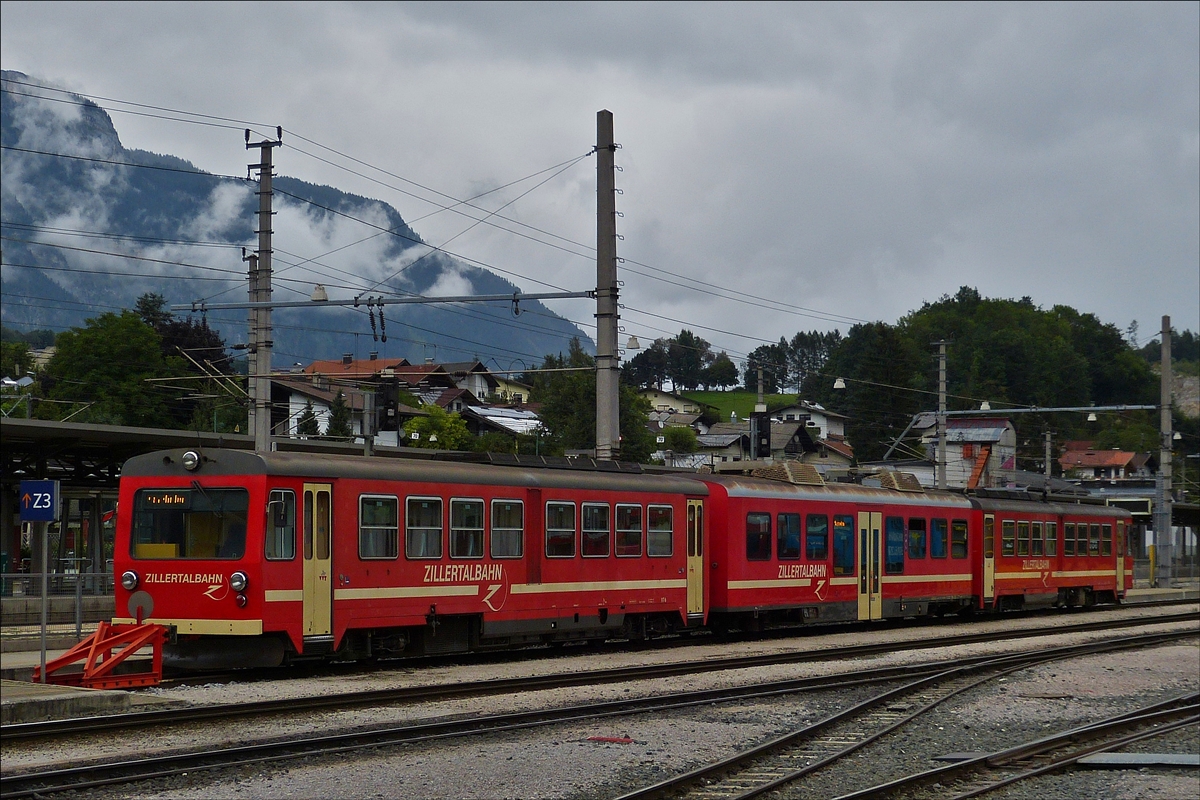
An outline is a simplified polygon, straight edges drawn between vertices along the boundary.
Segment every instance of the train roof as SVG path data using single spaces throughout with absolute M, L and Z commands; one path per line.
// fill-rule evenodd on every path
M 261 453 L 224 449 L 181 448 L 139 455 L 126 461 L 121 477 L 194 477 L 240 475 L 263 475 L 325 479 L 387 480 L 463 484 L 598 490 L 647 493 L 671 493 L 705 496 L 709 490 L 704 483 L 679 475 L 658 475 L 615 470 L 558 469 L 523 465 L 497 465 L 423 459 L 366 457 L 353 455 L 282 452 Z M 184 471 L 181 457 L 190 449 L 202 455 L 202 465 L 193 472 Z
M 959 493 L 926 489 L 902 491 L 895 489 L 867 486 L 855 483 L 830 483 L 826 484 L 794 483 L 760 477 L 728 475 L 697 475 L 698 479 L 719 486 L 730 497 L 738 498 L 862 503 L 935 507 L 951 509 L 977 509 L 987 512 L 1019 512 L 1043 514 L 1133 519 L 1127 510 L 1080 498 L 1051 497 L 1047 499 L 1027 492 L 994 492 L 991 496 L 965 495 Z
M 867 486 L 855 483 L 831 483 L 820 485 L 787 482 L 766 478 L 724 474 L 709 474 L 698 477 L 711 484 L 719 485 L 729 497 L 763 499 L 860 502 L 864 503 L 923 506 L 936 505 L 953 508 L 968 509 L 972 507 L 970 500 L 961 495 L 948 492 L 930 491 L 902 491 L 894 489 Z
M 972 502 L 985 513 L 1003 511 L 1009 511 L 1076 516 L 1117 517 L 1132 520 L 1132 513 L 1125 509 L 1093 502 L 1071 502 L 1070 500 L 1052 497 L 1047 501 L 1026 493 L 1013 493 L 1012 497 L 973 497 Z

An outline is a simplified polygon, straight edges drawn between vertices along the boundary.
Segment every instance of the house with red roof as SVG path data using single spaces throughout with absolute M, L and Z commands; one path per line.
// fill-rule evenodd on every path
M 1137 464 L 1137 453 L 1114 449 L 1110 450 L 1084 449 L 1065 451 L 1059 460 L 1064 476 L 1079 479 L 1117 480 L 1138 477 L 1139 467 L 1144 468 L 1146 459 Z

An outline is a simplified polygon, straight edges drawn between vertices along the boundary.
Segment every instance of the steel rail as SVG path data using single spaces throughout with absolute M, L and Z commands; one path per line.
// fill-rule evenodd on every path
M 1064 659 L 1159 643 L 1194 636 L 1195 632 L 1181 632 L 1178 636 L 1169 633 L 1069 646 L 1046 651 L 985 657 L 972 663 L 966 663 L 918 680 L 877 696 L 811 724 L 729 757 L 620 796 L 617 800 L 644 800 L 677 796 L 720 797 L 730 800 L 747 800 L 781 788 L 806 775 L 828 766 L 901 727 L 950 698 L 986 682 L 1028 667 Z M 903 695 L 922 691 L 937 690 L 940 683 L 956 680 L 960 682 L 935 696 L 927 697 L 922 705 L 907 715 L 879 723 L 877 729 L 799 769 L 776 770 L 772 775 L 764 771 L 763 762 L 826 733 L 830 728 L 854 720 Z M 995 672 L 973 681 L 962 680 L 966 676 L 988 670 Z M 738 777 L 753 772 L 753 778 Z
M 948 788 L 947 783 L 973 773 L 1002 767 L 1080 742 L 1152 725 L 1172 724 L 1178 721 L 1181 726 L 1200 722 L 1200 693 L 1192 692 L 1145 707 L 1017 745 L 1013 747 L 960 762 L 925 771 L 841 796 L 835 800 L 866 800 L 895 797 L 897 793 L 919 791 L 928 784 L 938 783 L 936 797 L 945 797 Z M 1154 730 L 1116 739 L 1060 756 L 1052 764 L 971 790 L 966 796 L 987 791 L 1029 777 L 1062 768 L 1089 754 L 1115 748 L 1167 730 L 1161 727 Z
M 1071 753 L 1053 757 L 1051 761 L 1043 766 L 1024 771 L 957 795 L 951 800 L 968 800 L 1020 781 L 1057 771 L 1073 765 L 1084 758 L 1097 753 L 1108 752 L 1150 738 L 1154 738 L 1181 728 L 1200 724 L 1200 705 L 1194 705 L 1190 707 L 1194 712 L 1191 716 L 1162 722 L 1157 727 L 1100 743 Z M 1146 721 L 1158 723 L 1159 719 Z M 1165 715 L 1169 712 L 1161 712 Z
M 848 659 L 908 650 L 937 648 L 1069 633 L 1091 632 L 1179 622 L 1200 621 L 1200 610 L 1157 617 L 1097 621 L 1057 627 L 1042 627 L 964 634 L 946 637 L 771 654 L 616 668 L 603 670 L 376 690 L 304 698 L 145 711 L 101 716 L 11 724 L 0 727 L 0 741 L 94 733 L 99 731 L 227 719 L 239 717 L 338 709 L 501 694 L 652 679 L 784 664 Z
M 32 771 L 0 777 L 0 794 L 7 798 L 22 798 L 167 777 L 185 772 L 220 769 L 432 739 L 527 729 L 531 727 L 684 708 L 715 703 L 759 698 L 816 688 L 824 682 L 826 688 L 840 688 L 852 684 L 844 675 L 796 680 L 742 687 L 580 705 L 554 709 L 355 731 L 288 740 L 254 743 L 217 750 L 179 753 L 107 764 L 91 764 L 45 771 Z M 1001 657 L 1007 662 L 1020 657 L 1032 662 L 1105 649 L 1138 647 L 1196 635 L 1188 630 L 1127 637 L 1123 640 L 1098 642 Z M 860 684 L 896 678 L 896 670 L 870 670 L 859 676 Z M 948 662 L 941 671 L 971 663 L 985 669 L 988 657 L 974 657 Z M 913 667 L 896 668 L 911 676 Z

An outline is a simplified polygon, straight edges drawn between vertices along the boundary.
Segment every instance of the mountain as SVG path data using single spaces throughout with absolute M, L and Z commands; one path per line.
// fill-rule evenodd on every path
M 241 248 L 256 248 L 257 182 L 206 173 L 183 159 L 124 147 L 110 116 L 91 100 L 47 86 L 19 72 L 3 71 L 0 107 L 3 267 L 0 271 L 4 325 L 15 328 L 63 330 L 105 312 L 129 308 L 146 292 L 162 294 L 169 304 L 246 302 L 247 283 Z M 390 204 L 285 176 L 275 176 L 273 297 L 277 301 L 307 300 L 316 282 L 326 285 L 331 297 L 424 295 L 447 296 L 512 294 L 519 288 L 504 278 L 428 247 Z M 509 303 L 388 306 L 378 322 L 364 308 L 280 309 L 273 314 L 276 366 L 378 351 L 381 357 L 454 361 L 492 358 L 504 368 L 519 359 L 529 364 L 549 353 L 566 352 L 572 336 L 591 344 L 580 329 L 537 302 L 525 301 L 515 319 Z M 246 341 L 246 310 L 208 310 L 205 317 L 230 345 Z

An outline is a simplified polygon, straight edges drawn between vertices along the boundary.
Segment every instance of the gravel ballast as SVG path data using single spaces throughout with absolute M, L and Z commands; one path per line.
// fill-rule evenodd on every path
M 875 689 L 854 689 L 735 704 L 710 705 L 679 712 L 628 716 L 501 735 L 407 745 L 253 767 L 243 774 L 224 772 L 91 792 L 89 798 L 142 797 L 181 798 L 450 798 L 608 798 L 741 750 L 864 699 Z M 951 752 L 992 750 L 1198 688 L 1200 649 L 1192 643 L 1087 658 L 1030 669 L 981 688 L 930 713 L 918 728 L 881 741 L 851 769 L 857 778 L 876 783 L 933 765 L 930 757 Z M 250 720 L 93 736 L 50 745 L 5 747 L 4 772 L 86 757 L 109 760 L 127 755 L 236 744 L 247 740 L 423 720 L 450 715 L 484 714 L 726 686 L 983 653 L 1029 651 L 1101 638 L 1102 634 L 1064 634 L 1053 638 L 897 652 L 846 663 L 820 662 L 701 674 L 684 678 L 596 686 L 385 708 L 313 713 L 301 719 Z M 793 638 L 656 651 L 605 652 L 603 648 L 573 657 L 423 670 L 408 667 L 382 672 L 164 689 L 158 695 L 191 703 L 222 703 L 358 691 L 396 686 L 534 674 L 848 645 L 1031 626 L 1031 620 L 999 619 L 979 623 L 855 632 L 821 632 Z M 815 775 L 785 797 L 831 797 L 851 789 L 844 778 Z M 1079 775 L 1117 787 L 1117 773 L 1090 771 Z M 1098 614 L 1152 616 L 1152 609 L 1122 609 Z M 1048 626 L 1087 621 L 1096 614 L 1074 614 Z M 1080 796 L 1172 797 L 1168 794 L 1085 794 Z M 1147 785 L 1165 776 L 1146 774 Z M 1073 797 L 1052 794 L 1011 796 Z M 1119 779 L 1138 781 L 1122 772 Z

